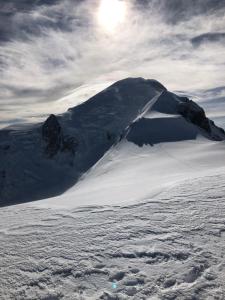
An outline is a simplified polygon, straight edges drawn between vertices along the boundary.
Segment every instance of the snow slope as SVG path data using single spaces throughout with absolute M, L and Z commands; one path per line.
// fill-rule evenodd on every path
M 124 141 L 112 149 L 86 174 L 82 178 L 76 185 L 60 196 L 31 203 L 30 206 L 53 207 L 76 207 L 82 205 L 105 205 L 130 203 L 143 200 L 161 192 L 165 189 L 184 179 L 188 179 L 220 173 L 224 169 L 225 153 L 225 144 L 220 142 L 214 142 L 206 140 L 202 138 L 195 141 L 190 141 L 171 143 L 165 143 L 159 144 L 153 147 L 147 146 L 139 147 L 132 143 Z
M 224 170 L 219 174 L 186 181 L 174 186 L 157 196 L 144 199 L 139 203 L 127 206 L 91 206 L 67 209 L 39 208 L 30 207 L 26 204 L 2 208 L 0 222 L 0 299 L 34 300 L 59 299 L 73 300 L 89 299 L 93 300 L 102 299 L 112 300 L 131 299 L 135 300 L 154 299 L 166 300 L 170 299 L 185 300 L 191 299 L 206 300 L 216 299 L 221 300 L 225 299 L 225 286 L 224 282 L 225 270 L 224 245 L 225 237 L 225 181 Z M 115 283 L 117 288 L 112 288 Z

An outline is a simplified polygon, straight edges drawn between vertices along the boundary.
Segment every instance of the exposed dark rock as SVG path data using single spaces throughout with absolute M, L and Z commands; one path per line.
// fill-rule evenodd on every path
M 206 116 L 204 110 L 194 102 L 192 100 L 188 100 L 186 97 L 187 100 L 185 102 L 181 102 L 178 107 L 178 111 L 185 119 L 205 130 L 210 134 L 211 133 L 211 129 L 209 120 Z
M 225 135 L 222 129 L 216 126 L 213 121 L 207 118 L 205 113 L 203 109 L 198 104 L 186 97 L 179 96 L 165 90 L 161 94 L 158 99 L 153 105 L 151 109 L 152 111 L 156 111 L 165 114 L 169 114 L 175 115 L 179 114 L 187 121 L 198 127 L 204 131 L 208 138 L 215 140 L 220 141 L 225 139 Z
M 223 128 L 219 128 L 219 129 L 225 136 L 225 130 Z
M 56 116 L 52 114 L 47 119 L 44 123 L 42 127 L 42 136 L 44 140 L 47 144 L 45 148 L 46 153 L 50 158 L 56 155 L 59 151 L 63 152 L 67 151 L 72 153 L 74 156 L 76 149 L 77 145 L 78 147 L 78 142 L 76 138 L 68 136 L 64 136 L 62 128 Z
M 46 154 L 50 157 L 53 157 L 60 149 L 62 141 L 62 130 L 57 118 L 55 115 L 51 114 L 44 123 L 42 127 L 42 136 L 47 145 L 45 149 Z
M 62 143 L 62 151 L 68 151 L 72 153 L 74 155 L 76 151 L 77 145 L 78 147 L 78 142 L 76 138 L 72 137 L 64 137 Z

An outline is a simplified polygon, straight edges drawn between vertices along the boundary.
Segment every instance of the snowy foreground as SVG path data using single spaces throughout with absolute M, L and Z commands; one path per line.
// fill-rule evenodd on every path
M 98 206 L 69 209 L 59 209 L 23 206 L 1 208 L 0 235 L 1 266 L 0 271 L 0 299 L 121 299 L 225 299 L 225 259 L 224 255 L 225 227 L 225 171 L 221 169 L 221 174 L 200 178 L 198 180 L 186 181 L 166 190 L 154 198 L 146 199 L 134 205 L 120 206 Z

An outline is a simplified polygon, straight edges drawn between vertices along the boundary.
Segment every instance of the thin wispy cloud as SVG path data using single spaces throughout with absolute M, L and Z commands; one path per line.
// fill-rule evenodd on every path
M 6 1 L 0 2 L 1 21 L 0 40 L 0 92 L 1 120 L 7 122 L 19 118 L 23 119 L 32 116 L 43 116 L 49 112 L 62 111 L 72 103 L 65 97 L 73 91 L 74 104 L 79 103 L 80 99 L 76 98 L 76 88 L 85 86 L 84 96 L 89 96 L 97 86 L 101 87 L 119 79 L 130 76 L 134 77 L 139 76 L 157 79 L 170 89 L 190 91 L 200 89 L 207 89 L 224 85 L 225 45 L 224 37 L 225 17 L 223 13 L 225 8 L 225 1 L 200 0 L 196 1 L 173 0 L 169 1 L 143 0 L 122 0 L 126 6 L 126 15 L 123 21 L 114 32 L 107 32 L 102 24 L 98 23 L 98 11 L 101 0 L 88 0 L 78 1 L 72 0 L 56 1 Z M 64 102 L 58 99 L 65 99 Z

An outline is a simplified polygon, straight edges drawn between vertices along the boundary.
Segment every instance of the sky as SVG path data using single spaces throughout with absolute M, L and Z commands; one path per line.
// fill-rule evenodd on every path
M 27 121 L 35 121 L 45 117 L 50 113 L 59 113 L 64 111 L 69 107 L 78 104 L 117 80 L 129 77 L 140 77 L 156 79 L 166 86 L 169 90 L 191 92 L 218 88 L 225 86 L 225 0 L 59 0 L 0 0 L 0 127 L 15 123 L 21 123 Z

